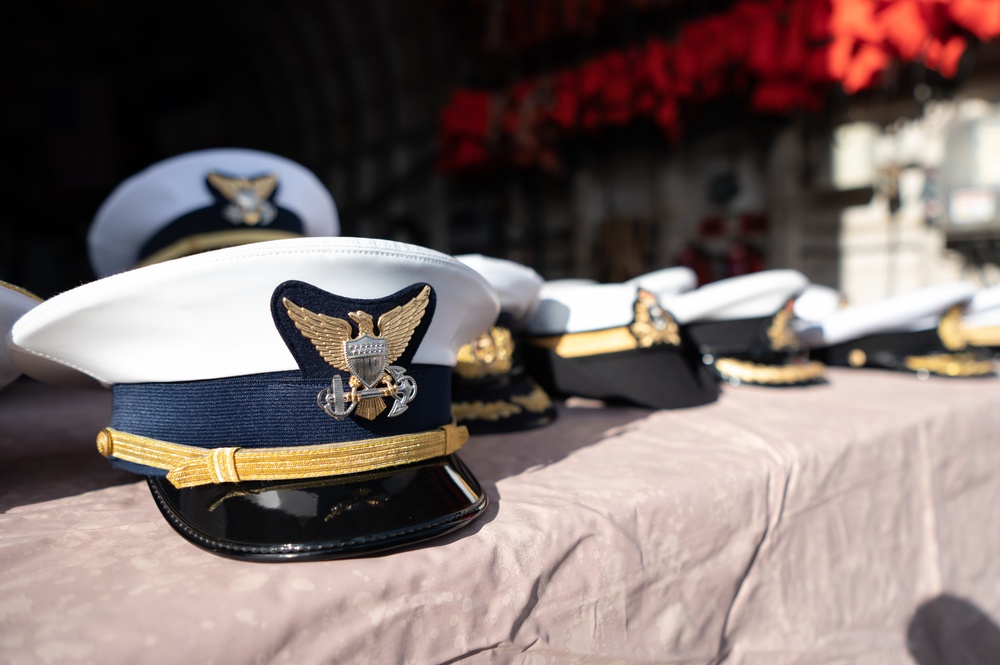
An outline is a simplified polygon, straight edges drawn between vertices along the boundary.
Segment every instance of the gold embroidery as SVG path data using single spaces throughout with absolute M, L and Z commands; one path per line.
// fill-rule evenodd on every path
M 224 209 L 224 215 L 228 221 L 252 226 L 269 224 L 278 213 L 269 201 L 279 181 L 276 175 L 267 175 L 252 179 L 240 177 L 230 178 L 213 172 L 208 174 L 206 180 L 231 204 Z
M 862 349 L 854 348 L 849 353 L 847 359 L 849 366 L 856 368 L 863 367 L 867 361 L 867 355 Z
M 914 371 L 924 370 L 933 374 L 952 377 L 964 377 L 985 376 L 993 373 L 994 365 L 992 360 L 978 358 L 974 353 L 943 353 L 921 356 L 909 356 L 904 358 L 904 363 L 907 369 Z
M 724 379 L 734 378 L 746 383 L 753 383 L 767 385 L 785 385 L 808 382 L 821 378 L 826 367 L 818 361 L 812 361 L 802 364 L 774 365 L 765 365 L 729 358 L 717 358 L 714 365 Z
M 634 305 L 635 318 L 631 325 L 601 330 L 540 337 L 526 337 L 525 342 L 551 350 L 559 356 L 565 358 L 574 358 L 601 354 L 614 353 L 665 344 L 675 346 L 681 345 L 679 326 L 674 318 L 660 306 L 655 296 L 645 289 L 639 289 L 637 299 Z
M 540 413 L 548 409 L 552 406 L 551 400 L 546 392 L 538 385 L 534 385 L 532 392 L 526 395 L 516 395 L 511 398 L 513 402 L 531 412 Z
M 504 418 L 508 418 L 525 410 L 536 413 L 540 413 L 551 407 L 552 403 L 548 395 L 537 384 L 528 395 L 513 395 L 510 402 L 501 400 L 490 402 L 477 401 L 471 402 L 457 402 L 452 404 L 452 414 L 454 419 L 461 422 L 475 420 L 497 421 Z
M 629 327 L 638 342 L 639 347 L 646 348 L 660 344 L 680 345 L 679 327 L 677 323 L 669 313 L 661 307 L 655 295 L 645 289 L 639 288 L 634 306 L 634 323 Z
M 799 339 L 797 334 L 792 325 L 794 317 L 793 312 L 793 301 L 789 301 L 773 318 L 771 324 L 767 330 L 767 335 L 772 349 L 778 351 L 798 348 L 799 344 Z
M 968 342 L 965 336 L 962 324 L 963 311 L 963 307 L 959 306 L 954 306 L 942 317 L 938 325 L 937 331 L 938 335 L 946 349 L 950 351 L 959 351 L 965 348 Z
M 462 346 L 458 351 L 455 372 L 464 379 L 478 379 L 487 376 L 503 375 L 511 371 L 513 362 L 514 344 L 512 332 L 505 327 L 494 326 L 487 332 L 481 335 L 471 342 Z
M 157 440 L 106 428 L 97 437 L 98 450 L 102 455 L 168 471 L 167 478 L 176 488 L 223 483 L 260 480 L 266 481 L 311 478 L 352 474 L 398 466 L 450 454 L 462 447 L 469 437 L 467 427 L 450 424 L 432 431 L 340 443 L 278 448 L 219 448 L 209 449 Z
M 217 249 L 255 243 L 265 241 L 300 237 L 300 234 L 283 230 L 258 228 L 252 229 L 237 229 L 225 230 L 188 236 L 156 252 L 139 262 L 136 267 L 151 265 L 178 258 Z
M 430 299 L 430 287 L 425 285 L 418 295 L 408 302 L 381 315 L 378 322 L 379 334 L 374 334 L 374 317 L 363 311 L 350 312 L 348 316 L 358 325 L 359 334 L 354 338 L 351 324 L 342 319 L 312 312 L 283 297 L 282 302 L 295 326 L 314 346 L 326 362 L 336 369 L 350 373 L 350 393 L 343 396 L 346 402 L 356 406 L 356 414 L 368 420 L 374 419 L 386 408 L 384 398 L 396 395 L 400 390 L 396 380 L 406 375 L 395 376 L 390 367 L 404 352 L 415 330 L 422 320 Z M 367 395 L 374 390 L 381 390 L 381 395 Z

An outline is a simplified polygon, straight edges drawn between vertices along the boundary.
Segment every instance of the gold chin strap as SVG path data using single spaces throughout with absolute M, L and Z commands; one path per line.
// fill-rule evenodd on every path
M 450 454 L 461 448 L 468 439 L 467 427 L 450 424 L 432 431 L 347 442 L 294 447 L 268 448 L 248 448 L 229 447 L 209 449 L 157 440 L 107 428 L 97 435 L 97 448 L 101 455 L 169 471 L 166 478 L 177 488 L 246 481 L 275 481 L 345 475 L 404 465 Z
M 1000 326 L 984 326 L 980 327 L 963 327 L 964 335 L 969 344 L 977 346 L 1000 346 Z
M 526 340 L 530 344 L 551 350 L 557 355 L 564 358 L 572 358 L 633 350 L 639 348 L 639 344 L 636 338 L 626 326 L 615 328 L 589 332 L 573 333 L 551 336 L 530 338 Z
M 952 377 L 967 377 L 984 376 L 992 374 L 994 370 L 993 360 L 978 358 L 974 353 L 941 353 L 921 356 L 908 356 L 904 358 L 905 367 L 912 371 L 924 371 L 934 374 Z
M 141 267 L 212 250 L 265 241 L 301 237 L 300 233 L 277 229 L 247 228 L 235 228 L 233 229 L 199 234 L 185 237 L 143 259 L 136 267 Z
M 735 378 L 742 382 L 769 385 L 788 385 L 812 381 L 822 377 L 825 369 L 824 364 L 817 361 L 810 361 L 804 364 L 770 365 L 756 364 L 751 362 L 729 358 L 717 358 L 714 365 L 724 379 Z

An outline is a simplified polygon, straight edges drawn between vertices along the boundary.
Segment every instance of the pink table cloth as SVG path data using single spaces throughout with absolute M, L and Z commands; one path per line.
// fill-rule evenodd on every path
M 93 441 L 111 411 L 107 392 L 57 389 L 22 380 L 0 393 L 0 663 L 295 663 L 747 663 L 923 663 L 941 650 L 976 661 L 979 653 L 1000 653 L 1000 406 L 1000 379 L 948 380 L 869 370 L 830 370 L 828 384 L 801 388 L 728 387 L 717 403 L 693 409 L 657 412 L 626 407 L 564 406 L 555 425 L 525 433 L 474 437 L 460 453 L 490 495 L 490 509 L 473 526 L 422 546 L 366 559 L 284 564 L 244 563 L 202 552 L 177 535 L 162 519 L 143 481 L 111 468 L 96 452 Z

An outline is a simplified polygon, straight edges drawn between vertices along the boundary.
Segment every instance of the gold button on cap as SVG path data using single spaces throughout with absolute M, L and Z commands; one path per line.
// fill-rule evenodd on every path
M 98 433 L 96 441 L 98 452 L 105 457 L 111 457 L 113 454 L 113 444 L 111 436 L 107 429 L 103 429 Z
M 850 366 L 855 368 L 864 366 L 867 360 L 866 353 L 860 349 L 852 349 L 848 355 L 848 363 Z

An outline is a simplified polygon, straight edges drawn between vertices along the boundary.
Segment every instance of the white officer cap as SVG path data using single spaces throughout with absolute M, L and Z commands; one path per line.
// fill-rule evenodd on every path
M 538 304 L 538 296 L 544 280 L 534 270 L 512 261 L 482 256 L 477 254 L 456 257 L 461 261 L 481 274 L 497 292 L 500 301 L 501 313 L 496 325 L 460 349 L 453 379 L 453 413 L 458 423 L 466 425 L 473 434 L 517 431 L 549 424 L 556 418 L 556 410 L 548 394 L 528 374 L 522 361 L 518 334 L 525 320 L 533 314 Z
M 975 292 L 974 286 L 966 282 L 953 282 L 920 289 L 889 298 L 857 306 L 851 306 L 833 311 L 827 316 L 801 329 L 802 342 L 810 347 L 826 347 L 877 334 L 908 332 L 934 329 L 944 314 L 954 307 L 967 305 Z
M 499 298 L 501 310 L 513 319 L 513 323 L 519 326 L 533 314 L 538 302 L 539 293 L 544 282 L 543 278 L 534 270 L 513 261 L 484 256 L 480 254 L 468 254 L 455 257 L 460 261 L 482 275 L 495 290 Z
M 685 327 L 702 355 L 702 360 L 714 370 L 719 378 L 732 383 L 752 383 L 766 385 L 788 385 L 814 382 L 822 378 L 824 369 L 821 363 L 806 361 L 793 325 L 792 301 L 808 286 L 808 279 L 799 271 L 782 269 L 765 271 L 724 279 L 664 300 L 664 304 Z
M 494 292 L 478 273 L 440 252 L 390 241 L 350 238 L 304 238 L 251 244 L 190 256 L 112 275 L 53 297 L 22 317 L 11 331 L 10 344 L 20 368 L 41 378 L 62 378 L 51 366 L 69 368 L 113 387 L 112 423 L 98 435 L 98 450 L 120 467 L 146 476 L 161 512 L 175 529 L 194 544 L 226 556 L 266 561 L 302 558 L 334 558 L 390 548 L 439 535 L 469 522 L 486 508 L 486 498 L 475 478 L 453 453 L 466 442 L 467 429 L 451 424 L 450 375 L 460 346 L 492 325 L 500 308 Z
M 158 162 L 122 182 L 103 203 L 92 222 L 87 239 L 91 264 L 97 276 L 105 276 L 140 265 L 233 245 L 300 236 L 331 236 L 339 234 L 339 221 L 336 208 L 329 191 L 313 173 L 298 163 L 278 155 L 247 149 L 225 148 L 187 153 Z
M 773 315 L 784 307 L 788 301 L 802 292 L 810 282 L 803 274 L 794 270 L 781 269 L 764 271 L 720 280 L 666 300 L 665 304 L 681 324 L 703 321 L 715 321 L 756 318 Z
M 40 298 L 25 290 L 0 280 L 0 337 L 6 338 L 14 323 L 27 312 L 42 302 Z M 0 346 L 0 388 L 7 386 L 19 376 L 22 372 L 11 363 L 5 344 Z
M 546 389 L 552 392 L 602 399 L 621 400 L 655 408 L 673 408 L 699 405 L 714 401 L 718 395 L 718 386 L 698 359 L 698 353 L 668 311 L 661 306 L 655 294 L 634 284 L 582 284 L 543 285 L 538 309 L 525 326 L 525 352 L 528 368 Z
M 971 345 L 962 321 L 963 311 L 972 298 L 975 290 L 970 283 L 956 282 L 924 288 L 883 300 L 839 310 L 822 320 L 803 326 L 800 337 L 812 350 L 812 354 L 833 365 L 915 371 L 919 375 L 936 374 L 955 377 L 981 376 L 993 373 L 992 362 L 984 350 Z

